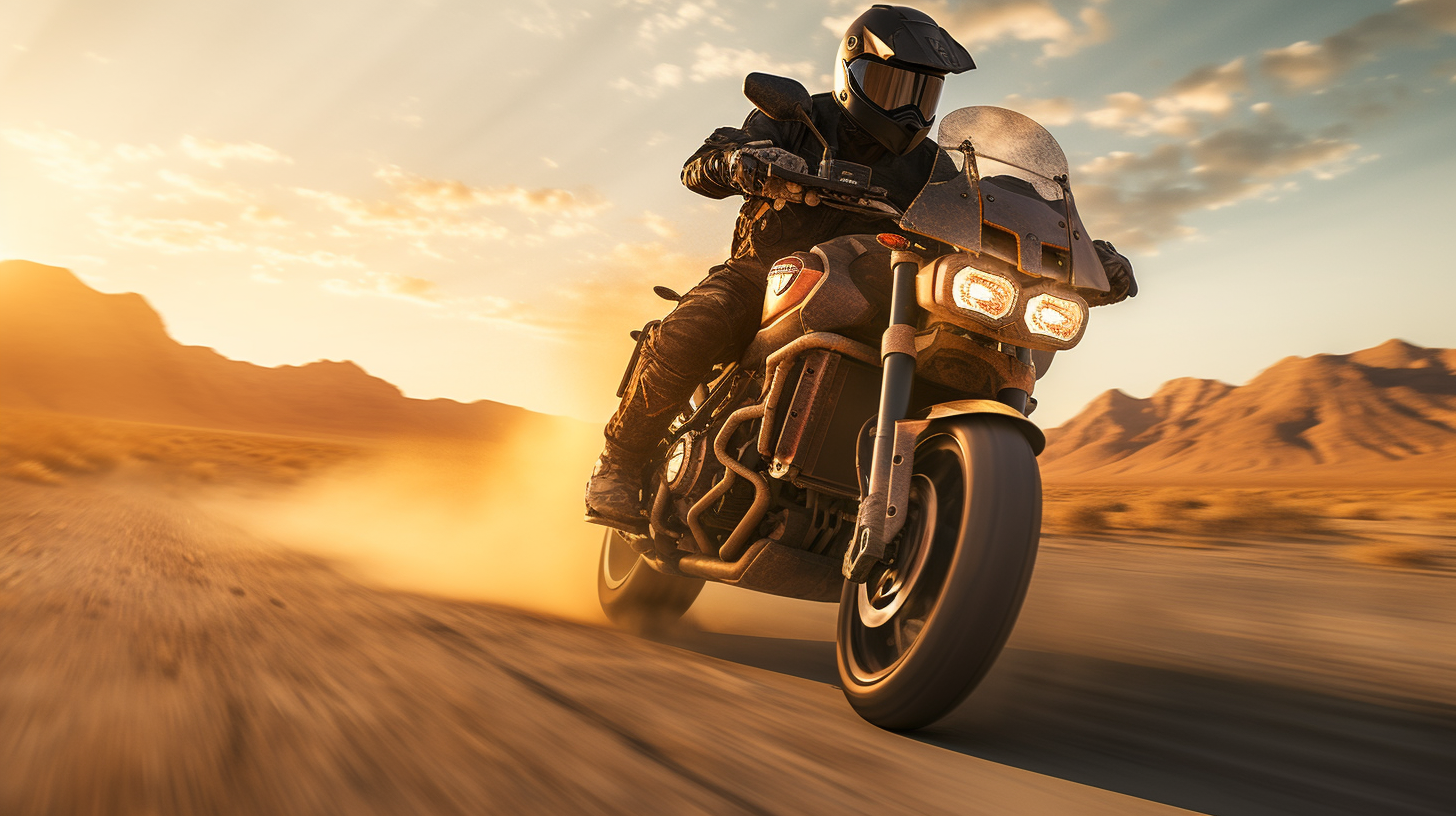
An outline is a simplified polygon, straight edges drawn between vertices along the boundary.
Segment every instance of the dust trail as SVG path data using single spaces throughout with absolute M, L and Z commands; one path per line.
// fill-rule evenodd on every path
M 590 433 L 519 433 L 498 441 L 402 441 L 389 444 L 377 453 L 273 498 L 231 500 L 223 509 L 250 528 L 283 544 L 336 559 L 343 568 L 374 583 L 401 589 L 495 602 L 584 620 L 601 621 L 595 590 L 595 565 L 602 531 L 581 521 L 583 485 L 596 451 Z
M 271 541 L 331 558 L 347 572 L 376 585 L 459 598 L 488 601 L 597 623 L 605 622 L 596 597 L 596 572 L 603 529 L 581 522 L 583 487 L 600 438 L 590 429 L 563 431 L 558 425 L 547 432 L 521 427 L 505 439 L 397 441 L 273 497 L 223 500 L 218 509 Z M 813 640 L 832 639 L 834 606 L 774 597 L 711 584 L 683 624 L 712 631 Z

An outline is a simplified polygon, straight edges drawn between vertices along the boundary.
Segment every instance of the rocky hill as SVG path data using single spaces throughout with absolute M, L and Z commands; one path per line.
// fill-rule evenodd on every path
M 1049 445 L 1041 460 L 1047 478 L 1061 481 L 1247 479 L 1324 477 L 1356 481 L 1365 477 L 1416 482 L 1427 479 L 1446 487 L 1456 486 L 1456 350 L 1418 347 L 1397 339 L 1353 354 L 1285 358 L 1242 386 L 1189 378 L 1168 381 L 1150 398 L 1138 399 L 1116 390 L 1103 393 L 1068 423 L 1049 432 Z

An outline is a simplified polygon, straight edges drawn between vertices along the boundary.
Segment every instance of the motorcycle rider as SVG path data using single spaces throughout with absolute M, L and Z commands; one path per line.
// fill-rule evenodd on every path
M 681 180 L 690 190 L 714 199 L 744 195 L 728 260 L 713 268 L 643 340 L 640 356 L 619 407 L 605 428 L 606 447 L 594 466 L 586 492 L 587 520 L 632 527 L 642 524 L 643 473 L 658 441 L 713 365 L 738 360 L 759 329 L 768 268 L 776 259 L 843 235 L 898 231 L 896 220 L 819 206 L 815 193 L 767 176 L 767 164 L 810 175 L 821 159 L 822 146 L 802 123 L 775 121 L 755 110 L 740 128 L 718 128 L 685 163 Z M 928 179 L 938 148 L 925 138 L 933 122 L 944 78 L 976 68 L 970 54 L 928 15 L 905 6 L 875 5 L 851 23 L 839 43 L 834 92 L 814 95 L 810 117 L 828 142 L 835 158 L 869 167 L 871 185 L 886 189 L 890 202 L 904 210 Z M 1112 263 L 1099 245 L 1113 288 L 1108 303 L 1136 292 L 1127 260 L 1118 255 Z

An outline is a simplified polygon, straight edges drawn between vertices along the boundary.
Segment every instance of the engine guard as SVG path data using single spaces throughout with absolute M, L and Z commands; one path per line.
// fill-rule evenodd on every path
M 1004 416 L 1025 437 L 1035 455 L 1040 455 L 1046 444 L 1045 434 L 1036 424 L 1014 408 L 995 400 L 967 399 L 934 405 L 920 417 L 896 421 L 890 474 L 886 484 L 871 484 L 874 429 L 873 418 L 860 435 L 856 453 L 856 465 L 862 497 L 858 514 L 857 535 L 846 554 L 844 570 L 845 578 L 861 583 L 869 573 L 870 562 L 881 560 L 889 544 L 899 533 L 905 522 L 914 464 L 914 451 L 931 426 L 939 420 L 981 414 Z

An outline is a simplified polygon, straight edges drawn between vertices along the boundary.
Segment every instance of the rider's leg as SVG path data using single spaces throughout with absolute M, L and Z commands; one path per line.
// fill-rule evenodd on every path
M 606 447 L 593 472 L 586 494 L 587 507 L 596 514 L 619 520 L 640 520 L 642 475 L 648 459 L 691 394 L 714 364 L 738 359 L 758 330 L 764 290 L 762 273 L 725 264 L 714 268 L 702 282 L 686 293 L 676 307 L 648 334 L 637 366 L 618 409 L 605 428 Z

